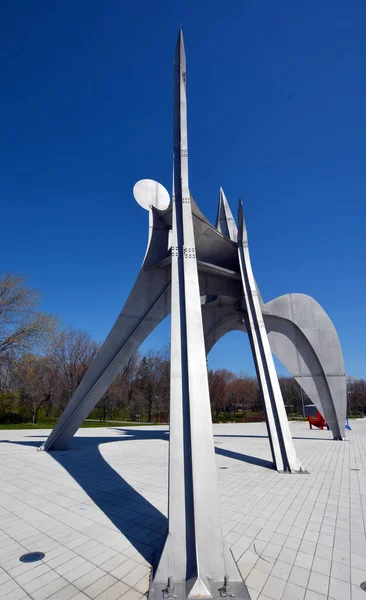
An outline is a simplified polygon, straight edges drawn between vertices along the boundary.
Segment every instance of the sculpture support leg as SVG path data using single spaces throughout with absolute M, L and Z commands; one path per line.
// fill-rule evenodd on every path
M 141 269 L 139 276 L 122 311 L 108 336 L 50 435 L 39 450 L 55 450 L 64 449 L 77 430 L 82 424 L 121 370 L 148 335 L 164 318 L 170 311 L 170 275 L 167 269 L 155 270 L 149 270 Z M 149 297 L 145 294 L 149 288 Z
M 265 407 L 266 419 L 273 459 L 277 471 L 301 472 L 303 469 L 297 457 L 292 438 L 279 384 L 265 327 L 249 256 L 248 243 L 242 208 L 240 203 L 239 212 L 238 254 L 243 286 L 245 303 L 247 312 L 247 326 L 259 383 Z
M 181 600 L 188 598 L 220 598 L 226 576 L 232 583 L 233 591 L 240 599 L 250 599 L 232 556 L 225 552 L 222 533 L 216 462 L 213 441 L 210 404 L 194 230 L 188 180 L 185 77 L 185 57 L 181 32 L 178 39 L 175 62 L 174 181 L 172 240 L 171 359 L 169 479 L 169 530 L 164 550 L 150 587 L 149 598 L 160 599 L 177 597 Z

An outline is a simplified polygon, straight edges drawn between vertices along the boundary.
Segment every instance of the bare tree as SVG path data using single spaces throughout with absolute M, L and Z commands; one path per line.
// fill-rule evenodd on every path
M 234 419 L 239 408 L 245 411 L 252 409 L 258 402 L 258 385 L 256 380 L 254 377 L 250 377 L 246 375 L 234 378 L 232 381 L 229 381 L 227 394 L 232 416 Z
M 51 357 L 38 357 L 34 355 L 24 355 L 19 362 L 17 366 L 17 380 L 20 399 L 29 409 L 32 422 L 36 424 L 38 410 L 44 405 L 51 404 L 55 395 L 58 385 L 57 369 L 55 364 Z
M 366 381 L 362 379 L 357 379 L 353 377 L 349 376 L 347 379 L 347 411 L 350 416 L 359 413 L 364 414 L 366 407 Z
M 69 328 L 58 333 L 55 337 L 52 343 L 51 353 L 57 367 L 59 380 L 58 405 L 63 409 L 69 401 L 85 374 L 89 366 L 95 357 L 98 350 L 98 346 L 86 332 Z
M 111 414 L 114 408 L 119 404 L 120 398 L 121 378 L 120 374 L 112 383 L 102 397 L 97 406 L 103 410 L 103 421 L 106 422 L 108 418 Z
M 289 412 L 296 412 L 300 411 L 302 406 L 301 399 L 300 387 L 294 378 L 281 375 L 279 378 L 279 382 L 285 406 Z
M 10 353 L 5 352 L 0 355 L 0 393 L 4 393 L 9 392 L 14 388 L 15 382 L 15 377 L 16 361 L 14 356 Z
M 0 276 L 0 355 L 11 354 L 19 357 L 23 352 L 28 352 L 43 343 L 47 337 L 55 331 L 57 324 L 57 319 L 52 315 L 38 311 L 39 301 L 39 293 L 28 287 L 24 276 L 16 276 L 8 273 Z
M 170 370 L 169 361 L 167 357 L 168 350 L 166 346 L 162 351 L 156 351 L 150 350 L 142 359 L 139 365 L 138 370 L 136 375 L 135 386 L 137 394 L 139 394 L 147 413 L 148 422 L 152 422 L 154 410 L 157 405 L 160 408 L 168 405 L 169 389 L 169 376 Z
M 220 412 L 226 412 L 228 401 L 228 390 L 229 383 L 235 379 L 235 374 L 226 369 L 219 369 L 214 371 L 210 370 L 208 374 L 210 394 L 211 408 L 217 419 Z

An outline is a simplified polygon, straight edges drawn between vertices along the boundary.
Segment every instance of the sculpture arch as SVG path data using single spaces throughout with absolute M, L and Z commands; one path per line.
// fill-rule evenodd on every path
M 321 319 L 328 320 L 328 324 L 332 337 L 333 353 L 337 357 L 331 361 L 319 358 L 316 350 L 298 324 L 287 318 L 274 314 L 270 314 L 271 305 L 266 312 L 267 304 L 263 306 L 263 314 L 272 352 L 284 365 L 325 418 L 332 432 L 335 439 L 342 439 L 343 433 L 338 424 L 344 422 L 346 416 L 344 398 L 346 394 L 345 373 L 335 373 L 334 371 L 342 369 L 343 360 L 336 332 L 330 320 L 321 307 L 317 305 L 321 312 Z M 238 311 L 227 314 L 223 311 L 217 318 L 217 323 L 213 325 L 212 316 L 210 326 L 206 325 L 205 337 L 206 349 L 207 354 L 222 337 L 231 331 L 237 330 L 247 333 L 243 315 Z M 304 301 L 315 303 L 313 299 L 305 295 L 295 294 L 291 297 L 304 296 Z M 283 296 L 283 304 L 288 300 L 288 296 Z M 208 321 L 204 311 L 204 323 Z M 321 322 L 317 325 L 321 329 Z

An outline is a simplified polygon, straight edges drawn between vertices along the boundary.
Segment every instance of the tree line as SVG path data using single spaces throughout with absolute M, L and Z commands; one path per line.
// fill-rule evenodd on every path
M 39 311 L 39 293 L 28 287 L 24 277 L 7 274 L 0 276 L 0 422 L 16 422 L 55 419 L 61 414 L 97 353 L 99 346 L 87 332 L 62 326 L 57 316 Z M 136 353 L 122 370 L 89 416 L 94 419 L 151 422 L 167 422 L 169 417 L 169 388 L 170 368 L 169 345 L 160 350 L 150 350 L 144 354 Z M 263 419 L 262 404 L 256 378 L 243 374 L 238 375 L 227 369 L 208 370 L 212 416 L 214 421 L 246 421 Z M 302 405 L 310 402 L 292 377 L 279 376 L 279 380 L 285 404 L 289 414 L 302 414 Z M 349 412 L 355 414 L 366 409 L 366 381 L 349 378 L 348 385 Z

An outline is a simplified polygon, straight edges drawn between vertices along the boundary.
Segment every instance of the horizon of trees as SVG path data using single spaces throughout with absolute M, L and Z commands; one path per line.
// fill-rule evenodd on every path
M 27 286 L 25 278 L 8 274 L 0 276 L 0 422 L 16 422 L 55 419 L 61 414 L 97 353 L 99 346 L 86 331 L 63 327 L 58 317 L 39 311 L 39 294 Z M 117 377 L 89 416 L 93 418 L 155 422 L 167 422 L 169 417 L 170 355 L 168 345 L 160 350 L 150 350 L 144 354 L 136 353 Z M 236 374 L 227 369 L 208 369 L 212 417 L 214 421 L 263 420 L 263 409 L 256 377 L 245 374 Z M 291 377 L 280 375 L 279 380 L 285 405 L 289 414 L 302 415 L 302 404 L 311 403 L 296 381 Z M 364 412 L 366 408 L 366 380 L 349 377 L 347 381 L 348 411 L 350 415 Z

